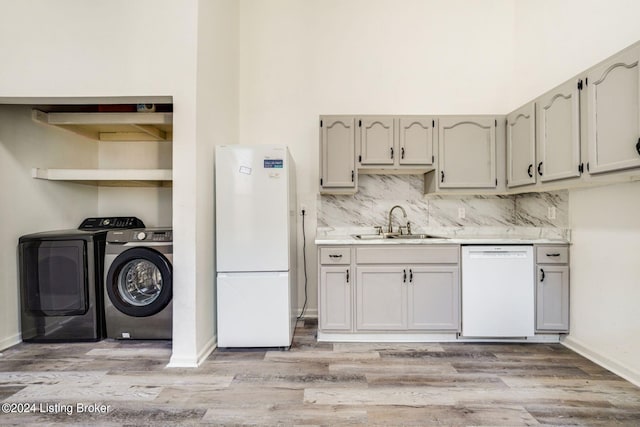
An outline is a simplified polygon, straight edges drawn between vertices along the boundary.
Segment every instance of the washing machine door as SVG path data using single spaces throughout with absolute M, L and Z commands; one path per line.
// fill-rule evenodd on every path
M 143 247 L 137 247 L 126 250 L 116 257 L 110 267 L 107 276 L 106 289 L 113 306 L 125 314 L 136 317 L 147 317 L 158 313 L 168 305 L 172 297 L 172 269 L 171 264 L 164 255 L 154 249 Z

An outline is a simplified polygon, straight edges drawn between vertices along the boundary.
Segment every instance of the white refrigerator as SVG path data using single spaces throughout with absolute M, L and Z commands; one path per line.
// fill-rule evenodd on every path
M 297 318 L 296 253 L 296 232 L 297 226 L 295 176 L 295 167 L 286 146 L 266 145 L 224 145 L 216 147 L 215 168 L 216 221 L 217 332 L 218 347 L 290 347 Z

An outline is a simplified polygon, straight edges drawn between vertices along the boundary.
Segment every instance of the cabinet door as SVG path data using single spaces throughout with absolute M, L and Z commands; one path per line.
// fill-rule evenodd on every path
M 399 135 L 399 165 L 422 165 L 427 166 L 433 164 L 433 143 L 435 128 L 435 120 L 431 118 L 406 116 L 398 119 Z
M 457 118 L 441 118 L 439 122 L 439 188 L 493 188 L 497 187 L 496 172 L 496 130 L 497 124 L 495 118 L 471 117 L 461 117 Z
M 535 103 L 530 103 L 515 111 L 507 116 L 507 187 L 513 187 L 530 184 L 535 184 L 536 180 L 535 169 Z
M 640 166 L 640 130 L 640 82 L 640 45 L 620 54 L 591 70 L 585 81 L 587 96 L 588 144 L 589 154 L 589 173 L 597 173 L 636 167 Z
M 351 312 L 352 301 L 351 294 L 351 286 L 352 280 L 350 267 L 346 266 L 338 267 L 333 266 L 329 267 L 321 267 L 320 272 L 320 306 L 319 326 L 321 330 L 350 330 L 352 317 Z
M 408 294 L 408 329 L 452 331 L 459 331 L 460 325 L 460 298 L 459 275 L 457 267 L 409 267 Z
M 395 134 L 394 125 L 394 119 L 389 117 L 363 117 L 358 119 L 358 138 L 360 154 L 359 161 L 362 165 L 393 165 L 397 154 L 394 151 L 394 138 Z
M 335 116 L 323 116 L 321 119 L 321 133 L 320 152 L 321 164 L 321 188 L 351 188 L 355 189 L 356 185 L 355 180 L 355 123 L 353 117 Z
M 542 182 L 546 182 L 580 176 L 579 167 L 580 160 L 579 97 L 578 81 L 572 80 L 565 83 L 542 96 L 537 103 L 539 158 L 536 170 Z
M 542 265 L 538 265 L 537 272 L 538 276 L 536 290 L 536 331 L 542 331 L 568 332 L 569 327 L 569 266 Z
M 405 330 L 407 325 L 406 304 L 406 292 L 408 273 L 406 268 L 390 266 L 357 267 L 356 296 L 356 330 Z

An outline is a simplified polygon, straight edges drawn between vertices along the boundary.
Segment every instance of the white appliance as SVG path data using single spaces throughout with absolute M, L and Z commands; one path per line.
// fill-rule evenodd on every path
M 290 347 L 296 322 L 296 230 L 297 226 L 295 176 L 295 168 L 287 147 L 271 145 L 225 145 L 216 147 L 216 254 L 217 286 L 217 330 L 219 347 Z
M 510 338 L 534 336 L 534 262 L 532 246 L 470 246 L 462 246 L 462 337 L 483 337 Z

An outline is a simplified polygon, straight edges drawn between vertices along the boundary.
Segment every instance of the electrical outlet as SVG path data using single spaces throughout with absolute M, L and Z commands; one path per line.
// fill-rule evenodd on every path
M 458 210 L 458 218 L 461 219 L 465 219 L 466 215 L 466 212 L 464 207 L 459 207 Z
M 556 208 L 555 206 L 552 206 L 548 207 L 548 215 L 547 215 L 550 220 L 556 219 Z
M 304 203 L 300 203 L 300 205 L 299 212 L 301 216 L 303 211 L 304 211 L 306 216 L 309 212 L 308 211 L 307 205 Z

